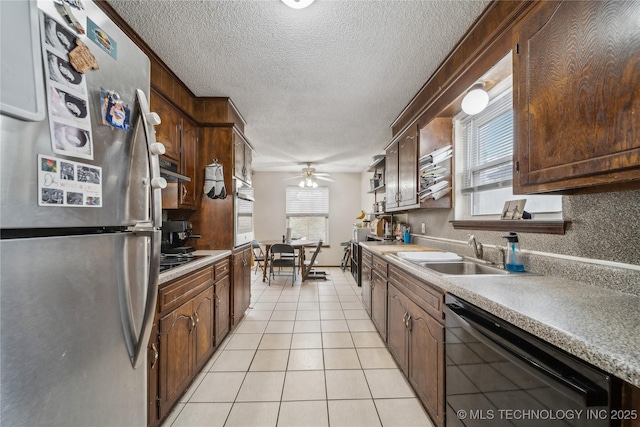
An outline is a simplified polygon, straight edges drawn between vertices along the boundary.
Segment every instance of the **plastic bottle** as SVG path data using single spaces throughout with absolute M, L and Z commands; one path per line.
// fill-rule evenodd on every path
M 517 233 L 511 232 L 506 236 L 501 236 L 507 240 L 507 248 L 505 266 L 506 270 L 518 272 L 524 272 L 525 270 L 521 260 L 521 256 L 520 251 Z

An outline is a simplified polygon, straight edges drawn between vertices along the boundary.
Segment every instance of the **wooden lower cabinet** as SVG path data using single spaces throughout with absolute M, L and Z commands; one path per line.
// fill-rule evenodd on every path
M 160 353 L 159 381 L 160 418 L 165 417 L 194 377 L 204 365 L 213 352 L 213 286 L 211 286 L 191 300 L 161 318 L 159 323 Z
M 445 392 L 444 385 L 445 363 L 444 356 L 445 331 L 444 326 L 415 304 L 409 301 L 407 322 L 408 336 L 408 379 L 433 420 L 440 426 L 444 425 Z
M 387 346 L 390 352 L 395 359 L 399 367 L 407 377 L 408 373 L 408 359 L 407 355 L 408 345 L 408 337 L 406 319 L 408 311 L 407 304 L 408 299 L 392 285 L 388 285 L 388 323 Z
M 362 298 L 362 302 L 369 316 L 371 317 L 371 282 L 372 274 L 371 253 L 362 249 L 362 257 L 360 263 L 360 275 Z
M 158 323 L 155 321 L 152 327 L 151 334 L 147 350 L 147 388 L 148 392 L 147 407 L 147 415 L 148 425 L 153 425 L 159 421 L 159 402 L 157 396 L 158 384 L 159 378 L 158 374 L 159 366 L 159 348 Z
M 444 376 L 445 372 L 444 348 L 445 332 L 442 316 L 437 319 L 422 308 L 423 301 L 410 290 L 404 288 L 390 273 L 388 288 L 388 316 L 387 347 L 405 375 L 436 426 L 444 426 L 445 402 Z M 409 284 L 415 285 L 416 281 L 412 279 Z M 420 304 L 413 301 L 417 300 Z
M 229 332 L 231 327 L 231 282 L 229 272 L 230 259 L 227 258 L 215 264 L 214 305 L 214 346 L 217 348 Z
M 375 269 L 371 276 L 371 319 L 376 327 L 380 335 L 385 342 L 387 339 L 387 283 L 386 278 L 381 276 Z
M 249 244 L 235 249 L 232 256 L 233 272 L 233 302 L 232 306 L 233 310 L 231 314 L 232 326 L 237 325 L 244 315 L 245 311 L 249 308 L 251 300 L 251 245 Z
M 159 290 L 156 318 L 148 346 L 147 374 L 148 378 L 148 426 L 159 426 L 198 373 L 206 364 L 215 350 L 214 331 L 216 326 L 214 322 L 215 301 L 214 286 L 214 270 L 212 265 L 192 272 L 161 286 Z M 226 279 L 228 282 L 228 266 Z

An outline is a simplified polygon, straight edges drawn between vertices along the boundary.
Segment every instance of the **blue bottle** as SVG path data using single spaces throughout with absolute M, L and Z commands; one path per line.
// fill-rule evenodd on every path
M 505 267 L 507 271 L 523 272 L 525 271 L 524 266 L 522 263 L 517 233 L 511 232 L 506 236 L 501 236 L 507 239 L 507 250 L 506 254 Z

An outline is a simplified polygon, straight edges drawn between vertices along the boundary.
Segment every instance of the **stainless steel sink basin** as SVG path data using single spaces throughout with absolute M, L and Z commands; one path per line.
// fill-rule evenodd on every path
M 422 262 L 418 264 L 421 266 L 433 270 L 444 275 L 504 275 L 513 274 L 512 272 L 495 267 L 474 262 L 466 261 L 462 261 L 460 262 L 444 262 L 440 263 L 428 262 Z

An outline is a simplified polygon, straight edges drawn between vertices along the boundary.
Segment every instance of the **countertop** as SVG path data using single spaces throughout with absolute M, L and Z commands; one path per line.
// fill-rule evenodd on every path
M 439 288 L 444 292 L 453 294 L 590 363 L 640 388 L 640 297 L 604 288 L 595 287 L 584 283 L 550 276 L 536 275 L 482 276 L 444 276 L 393 255 L 387 248 L 381 253 L 378 242 L 360 242 L 361 246 L 375 253 L 382 254 L 387 261 Z M 397 252 L 404 251 L 405 245 L 399 245 Z
M 223 258 L 232 254 L 231 250 L 198 250 L 192 253 L 197 256 L 202 256 L 202 258 L 198 258 L 193 261 L 159 274 L 159 284 L 161 285 L 203 267 L 210 265 Z

